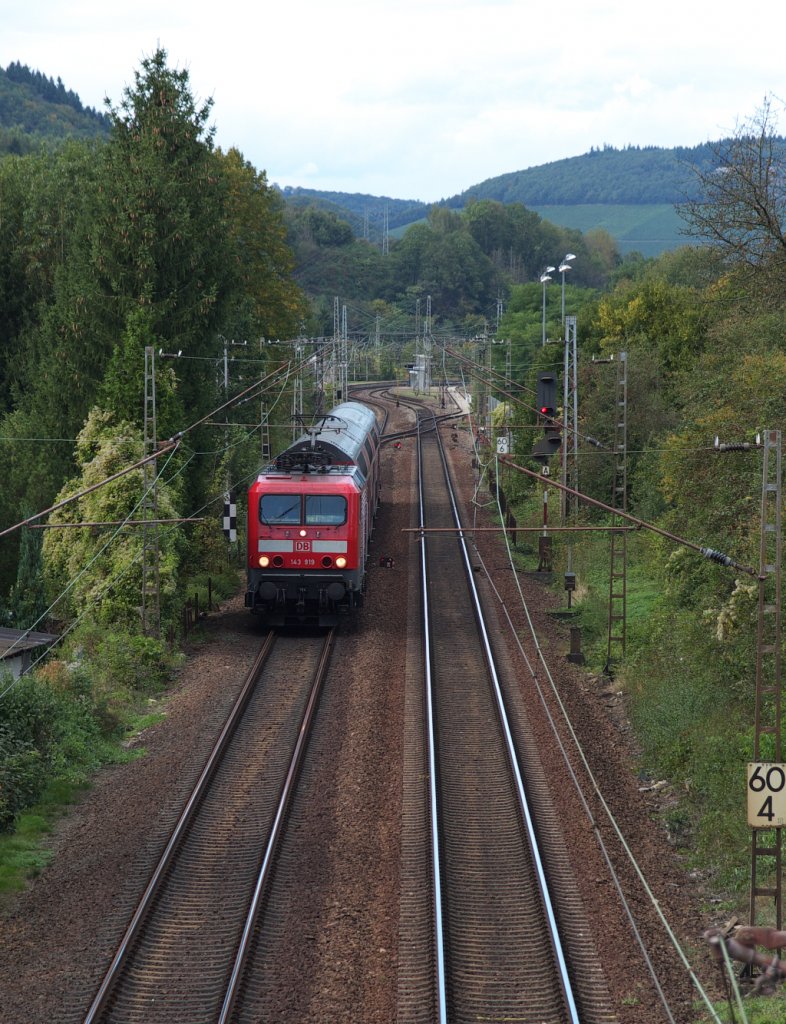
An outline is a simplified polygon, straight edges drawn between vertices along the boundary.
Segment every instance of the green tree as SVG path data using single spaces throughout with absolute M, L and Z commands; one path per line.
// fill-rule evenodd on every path
M 111 136 L 103 152 L 99 209 L 93 237 L 93 264 L 105 298 L 104 310 L 107 333 L 118 340 L 128 326 L 130 310 L 138 306 L 149 307 L 149 333 L 167 350 L 183 350 L 191 357 L 214 355 L 213 342 L 229 291 L 232 264 L 226 215 L 227 183 L 213 146 L 214 128 L 208 125 L 211 100 L 198 107 L 190 91 L 188 71 L 168 68 L 166 51 L 158 49 L 135 74 L 135 87 L 126 89 L 120 105 L 110 109 Z M 196 361 L 183 368 L 181 389 L 185 406 L 199 412 L 214 395 L 215 382 Z M 137 376 L 143 373 L 143 360 L 140 351 Z
M 0 410 L 7 411 L 11 408 L 11 386 L 17 374 L 16 367 L 19 357 L 21 332 L 29 314 L 29 302 L 25 271 L 25 262 L 22 244 L 27 184 L 31 161 L 14 158 L 0 160 L 0 336 L 3 340 L 0 350 Z
M 307 311 L 305 299 L 293 280 L 294 256 L 287 242 L 283 203 L 277 192 L 268 185 L 264 172 L 259 172 L 234 148 L 225 155 L 218 151 L 219 165 L 227 186 L 226 215 L 231 270 L 230 295 L 222 322 L 222 333 L 228 337 L 252 339 L 261 337 L 286 338 L 296 336 Z
M 289 230 L 295 239 L 319 247 L 338 247 L 352 244 L 354 236 L 351 226 L 347 221 L 340 219 L 334 211 L 325 210 L 313 205 L 302 207 L 291 207 L 288 216 Z
M 46 610 L 46 603 L 44 595 L 42 567 L 42 552 L 43 530 L 26 527 L 22 534 L 20 543 L 16 585 L 12 588 L 8 603 L 10 615 L 9 620 L 10 624 L 17 628 L 31 628 L 40 620 Z M 33 509 L 25 508 L 22 513 L 26 517 L 33 514 Z
M 545 265 L 569 250 L 580 256 L 579 266 L 587 264 L 585 245 L 577 232 L 570 233 L 543 220 L 540 216 L 519 203 L 506 204 L 490 200 L 469 202 L 464 215 L 468 229 L 481 248 L 492 260 L 495 266 L 513 282 L 518 283 L 534 278 Z
M 14 225 L 7 262 L 24 271 L 13 280 L 19 296 L 6 307 L 11 315 L 7 351 L 12 354 L 6 380 L 14 405 L 34 403 L 41 429 L 46 428 L 54 437 L 74 432 L 74 422 L 80 426 L 92 400 L 91 389 L 101 374 L 108 346 L 98 343 L 92 323 L 96 307 L 96 283 L 89 262 L 89 241 L 94 212 L 97 152 L 94 146 L 82 143 L 68 143 L 53 156 L 41 155 L 14 162 L 22 178 L 22 193 L 8 221 Z M 21 303 L 24 313 L 14 314 L 15 302 Z
M 597 315 L 601 349 L 608 354 L 640 348 L 657 350 L 666 375 L 690 367 L 702 350 L 706 337 L 704 307 L 696 290 L 685 286 L 671 286 L 664 281 L 650 278 L 635 286 L 621 289 L 601 299 L 598 306 Z
M 469 233 L 463 220 L 459 215 L 440 208 L 435 208 L 436 229 L 430 225 L 416 225 L 407 232 L 392 254 L 395 269 L 393 273 L 401 299 L 409 287 L 416 286 L 423 295 L 431 295 L 434 309 L 443 317 L 457 320 L 467 315 L 488 309 L 494 303 L 496 295 L 496 276 L 491 262 Z
M 152 331 L 153 312 L 149 306 L 138 306 L 130 310 L 123 336 L 115 348 L 99 391 L 99 406 L 113 411 L 117 419 L 138 422 L 144 407 L 144 378 L 139 371 L 144 365 L 146 347 L 153 349 L 153 359 L 149 367 L 155 374 L 157 437 L 169 437 L 184 424 L 185 412 L 177 393 L 177 380 L 173 362 L 160 359 L 158 346 L 161 342 Z

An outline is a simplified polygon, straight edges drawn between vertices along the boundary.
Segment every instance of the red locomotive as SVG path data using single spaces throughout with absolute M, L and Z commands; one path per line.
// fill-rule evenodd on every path
M 366 406 L 353 401 L 337 405 L 310 430 L 277 457 L 274 465 L 263 471 L 248 491 L 248 575 L 245 605 L 273 626 L 295 622 L 331 625 L 340 611 L 349 611 L 362 605 L 368 547 L 379 494 L 379 462 L 380 430 L 374 413 Z

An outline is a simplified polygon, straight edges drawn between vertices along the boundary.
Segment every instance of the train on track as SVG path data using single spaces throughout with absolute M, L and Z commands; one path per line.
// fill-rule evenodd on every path
M 341 613 L 350 612 L 362 605 L 366 576 L 366 560 L 380 491 L 379 460 L 381 432 L 374 412 L 362 403 L 351 401 L 337 405 L 280 455 L 258 477 L 248 491 L 247 574 L 245 605 L 271 625 L 306 624 L 333 625 Z

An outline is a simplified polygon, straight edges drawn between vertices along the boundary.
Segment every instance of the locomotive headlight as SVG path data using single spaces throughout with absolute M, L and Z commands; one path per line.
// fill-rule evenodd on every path
M 307 536 L 307 532 L 305 529 L 301 529 L 298 534 L 302 537 L 306 537 Z
M 270 561 L 269 557 L 265 555 L 261 555 L 259 558 L 259 566 L 262 568 L 268 568 Z
M 340 569 L 346 568 L 347 561 L 345 557 L 338 556 L 335 561 L 336 566 Z

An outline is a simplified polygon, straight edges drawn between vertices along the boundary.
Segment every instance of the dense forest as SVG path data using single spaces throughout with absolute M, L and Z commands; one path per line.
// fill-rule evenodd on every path
M 338 206 L 279 191 L 237 151 L 215 148 L 207 104 L 194 103 L 187 73 L 169 68 L 165 51 L 155 52 L 108 115 L 109 132 L 0 158 L 0 438 L 4 485 L 0 495 L 0 532 L 78 494 L 49 521 L 123 522 L 137 516 L 145 475 L 138 468 L 103 490 L 86 489 L 140 459 L 145 449 L 146 353 L 156 356 L 157 438 L 174 438 L 157 482 L 161 514 L 202 521 L 161 533 L 161 634 L 140 628 L 141 542 L 140 531 L 13 530 L 0 538 L 0 607 L 5 625 L 59 632 L 64 640 L 44 666 L 15 683 L 0 680 L 0 828 L 11 829 L 53 778 L 81 779 L 98 764 L 172 666 L 185 592 L 204 587 L 207 574 L 230 592 L 237 587 L 237 563 L 220 530 L 220 510 L 228 480 L 240 489 L 259 464 L 260 400 L 276 410 L 274 443 L 289 436 L 291 338 L 306 347 L 334 334 L 337 299 L 345 308 L 355 373 L 403 378 L 429 307 L 434 344 L 460 351 L 470 365 L 491 337 L 494 368 L 503 369 L 508 346 L 515 389 L 498 389 L 494 423 L 514 436 L 514 462 L 533 468 L 531 390 L 537 370 L 562 366 L 562 306 L 577 319 L 580 409 L 579 489 L 605 502 L 612 493 L 616 366 L 625 351 L 628 380 L 628 508 L 662 532 L 637 531 L 630 541 L 628 647 L 614 671 L 614 686 L 626 695 L 641 749 L 641 773 L 674 787 L 666 824 L 691 863 L 736 905 L 745 898 L 748 835 L 744 815 L 744 762 L 750 759 L 756 670 L 757 588 L 762 460 L 756 432 L 781 428 L 786 400 L 786 202 L 783 143 L 770 101 L 724 143 L 684 154 L 695 170 L 681 207 L 695 243 L 655 259 L 620 255 L 608 233 L 565 230 L 543 219 L 514 194 L 469 196 L 459 209 L 436 203 L 387 248 L 365 232 L 362 201 L 351 224 Z M 572 548 L 578 610 L 591 668 L 604 669 L 608 583 L 608 543 L 591 536 Z M 541 492 L 525 476 L 506 471 L 505 493 L 520 522 L 538 518 Z M 607 168 L 623 157 L 651 167 L 663 154 L 600 150 L 575 166 Z M 244 398 L 221 431 L 202 419 L 233 395 Z M 488 488 L 493 465 L 487 449 L 477 456 Z M 468 371 L 447 358 L 439 364 L 457 378 Z M 696 553 L 698 546 L 729 555 L 728 563 Z M 532 568 L 532 549 L 519 545 L 520 566 Z M 589 506 L 577 513 L 590 525 L 603 519 Z
M 61 79 L 55 80 L 18 62 L 13 62 L 5 69 L 0 68 L 0 156 L 6 153 L 18 155 L 59 144 L 66 139 L 106 137 L 110 123 L 107 115 L 84 106 L 76 93 L 66 89 Z
M 37 70 L 33 70 L 17 61 L 10 63 L 4 72 L 9 81 L 30 87 L 34 93 L 40 96 L 49 103 L 69 106 L 79 113 L 84 113 L 98 122 L 103 129 L 108 131 L 110 122 L 108 117 L 91 107 L 85 107 L 78 96 L 74 91 L 66 89 L 60 77 L 55 81 L 52 77 L 48 77 Z
M 505 203 L 518 202 L 531 206 L 574 204 L 677 204 L 696 194 L 698 178 L 696 172 L 709 173 L 719 165 L 718 155 L 730 144 L 728 139 L 716 143 L 707 143 L 693 147 L 664 148 L 653 146 L 630 146 L 620 149 L 610 146 L 591 149 L 589 153 L 487 179 L 448 201 L 451 207 L 464 206 L 470 197 L 494 199 Z

